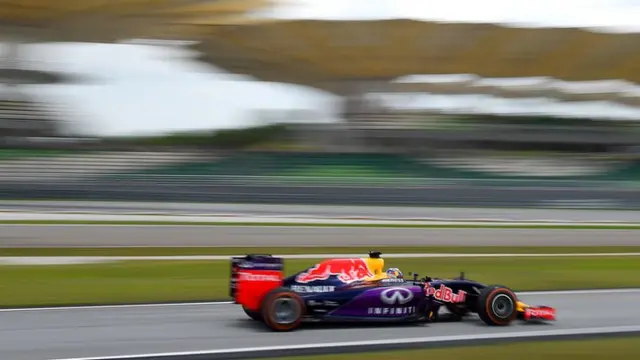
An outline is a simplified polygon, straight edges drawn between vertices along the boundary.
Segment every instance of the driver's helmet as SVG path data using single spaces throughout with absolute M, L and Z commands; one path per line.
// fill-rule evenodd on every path
M 390 268 L 386 270 L 387 277 L 390 278 L 395 278 L 402 279 L 403 277 L 403 273 L 397 268 Z

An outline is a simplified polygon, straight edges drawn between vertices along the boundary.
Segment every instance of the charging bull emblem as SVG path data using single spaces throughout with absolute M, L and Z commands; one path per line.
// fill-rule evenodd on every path
M 308 270 L 297 275 L 296 282 L 301 283 L 307 283 L 319 280 L 325 280 L 334 275 L 342 282 L 347 283 L 368 278 L 373 275 L 368 267 L 366 262 L 362 259 L 337 259 L 325 261 Z

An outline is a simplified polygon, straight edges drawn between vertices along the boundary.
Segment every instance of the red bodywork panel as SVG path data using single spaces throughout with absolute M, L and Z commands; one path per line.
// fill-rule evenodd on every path
M 232 290 L 231 294 L 234 299 L 235 303 L 239 304 L 252 311 L 259 311 L 264 296 L 271 291 L 282 286 L 284 275 L 282 259 L 272 258 L 259 258 L 253 259 L 237 258 L 232 262 L 231 277 L 232 285 L 231 283 Z
M 265 270 L 248 270 L 244 269 L 238 273 L 236 296 L 236 302 L 253 311 L 259 311 L 262 300 L 267 293 L 281 286 L 283 282 L 283 275 L 281 271 Z
M 551 307 L 545 306 L 540 306 L 538 307 L 530 307 L 525 309 L 524 316 L 524 320 L 545 320 L 556 321 L 556 309 Z

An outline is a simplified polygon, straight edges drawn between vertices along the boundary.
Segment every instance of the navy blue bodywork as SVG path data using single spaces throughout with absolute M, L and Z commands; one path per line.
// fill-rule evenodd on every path
M 345 283 L 333 275 L 325 279 L 302 283 L 296 281 L 297 275 L 310 269 L 311 267 L 283 279 L 282 287 L 295 291 L 303 300 L 306 307 L 305 320 L 324 321 L 367 321 L 404 322 L 425 320 L 434 321 L 440 320 L 440 310 L 444 308 L 455 318 L 460 318 L 467 314 L 476 312 L 479 293 L 487 285 L 464 278 L 463 274 L 456 278 L 444 279 L 426 277 L 419 279 L 417 274 L 413 274 L 413 279 L 385 279 L 373 281 L 356 281 Z M 243 267 L 260 268 L 264 266 L 283 265 L 282 259 L 264 255 L 250 255 L 246 257 L 237 257 L 232 259 L 232 273 L 230 287 L 230 295 L 234 298 L 235 282 L 235 269 Z M 427 289 L 439 289 L 443 286 L 455 295 L 465 294 L 464 302 L 456 303 L 440 300 L 432 294 L 427 294 Z M 381 296 L 387 289 L 392 292 L 411 293 L 409 301 L 403 305 L 384 303 Z
M 440 320 L 440 310 L 444 309 L 455 318 L 476 312 L 479 292 L 487 285 L 463 277 L 448 279 L 434 279 L 428 278 L 418 279 L 416 275 L 415 279 L 384 279 L 371 282 L 357 281 L 346 284 L 332 276 L 325 280 L 320 280 L 302 284 L 296 282 L 297 273 L 284 279 L 283 286 L 293 290 L 301 296 L 307 307 L 307 318 L 311 320 L 324 321 L 394 321 L 398 322 L 422 320 Z M 420 287 L 420 293 L 415 296 L 416 300 L 417 311 L 406 316 L 387 318 L 382 318 L 378 316 L 355 316 L 335 315 L 336 311 L 349 305 L 355 299 L 366 296 L 375 289 L 392 287 Z M 433 296 L 428 296 L 425 292 L 425 287 L 439 288 L 443 285 L 455 293 L 466 292 L 466 298 L 463 303 L 455 304 L 438 300 Z M 376 302 L 373 296 L 369 301 Z

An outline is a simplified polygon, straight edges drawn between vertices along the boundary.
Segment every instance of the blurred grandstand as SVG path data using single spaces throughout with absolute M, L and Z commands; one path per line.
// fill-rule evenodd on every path
M 5 145 L 11 143 L 11 139 L 17 140 L 21 138 L 41 138 L 54 137 L 58 135 L 58 125 L 52 111 L 51 107 L 28 99 L 23 96 L 15 96 L 16 95 L 0 98 L 0 138 Z
M 248 12 L 264 8 L 269 1 L 163 1 L 164 7 L 151 9 L 145 2 L 118 0 L 111 6 L 89 2 L 85 9 L 90 17 L 76 16 L 72 26 L 59 21 L 45 22 L 51 31 L 31 33 L 34 38 L 82 41 L 115 41 L 124 37 L 156 37 L 192 40 L 199 61 L 259 80 L 298 84 L 326 91 L 343 97 L 342 122 L 331 124 L 313 124 L 291 121 L 285 127 L 210 134 L 169 136 L 162 139 L 104 139 L 72 148 L 76 152 L 35 152 L 11 150 L 0 156 L 0 179 L 9 190 L 12 183 L 28 180 L 33 183 L 55 181 L 77 187 L 76 181 L 98 184 L 136 184 L 144 189 L 160 184 L 183 182 L 209 188 L 221 183 L 238 185 L 295 183 L 310 184 L 422 185 L 435 183 L 514 184 L 615 187 L 639 184 L 640 110 L 640 34 L 599 32 L 575 28 L 523 28 L 490 24 L 457 24 L 399 19 L 367 21 L 282 20 L 246 16 Z M 421 94 L 468 95 L 537 101 L 540 108 L 535 114 L 499 114 L 471 106 L 453 110 L 398 106 L 388 99 L 395 96 L 415 96 Z M 52 135 L 53 124 L 25 101 L 2 103 L 5 136 L 39 137 Z M 543 108 L 561 102 L 612 105 L 616 113 L 586 118 L 552 116 Z M 15 4 L 10 14 L 16 18 L 47 12 L 30 12 Z M 74 11 L 73 2 L 46 2 L 63 12 Z M 107 25 L 121 16 L 130 25 L 114 31 Z M 409 79 L 417 74 L 428 74 L 430 80 Z M 30 121 L 17 122 L 18 116 Z
M 65 116 L 56 105 L 42 103 L 20 91 L 20 84 L 56 84 L 78 82 L 79 78 L 68 74 L 58 74 L 38 69 L 38 64 L 29 63 L 20 57 L 21 44 L 39 42 L 90 42 L 109 43 L 133 39 L 148 38 L 168 40 L 190 38 L 197 35 L 200 27 L 211 24 L 236 23 L 249 19 L 250 15 L 270 5 L 271 0 L 158 0 L 154 1 L 122 0 L 105 1 L 87 0 L 82 1 L 70 0 L 49 1 L 45 0 L 32 0 L 27 3 L 17 0 L 1 0 L 0 5 L 0 41 L 3 52 L 0 62 L 0 111 L 0 140 L 4 144 L 14 144 L 18 141 L 26 147 L 27 141 L 33 145 L 42 144 L 45 138 L 58 145 L 71 143 L 71 137 L 62 138 L 61 123 Z
M 604 119 L 550 119 L 542 108 L 536 116 L 487 116 L 486 110 L 462 109 L 446 114 L 439 111 L 392 108 L 370 95 L 420 93 L 456 95 L 478 94 L 503 98 L 541 98 L 578 102 L 609 102 L 638 115 L 640 102 L 639 72 L 640 56 L 640 34 L 599 32 L 576 28 L 524 28 L 491 24 L 444 23 L 398 19 L 394 20 L 351 21 L 297 20 L 259 22 L 236 27 L 212 26 L 206 39 L 192 46 L 203 54 L 200 59 L 233 72 L 248 74 L 261 80 L 285 82 L 314 87 L 342 96 L 345 101 L 343 115 L 346 123 L 336 129 L 323 131 L 328 144 L 365 148 L 395 147 L 396 151 L 430 148 L 496 148 L 586 151 L 620 150 L 638 145 L 635 121 L 602 121 L 607 120 L 625 120 L 614 115 Z M 417 74 L 430 74 L 432 81 L 409 80 Z M 317 126 L 311 126 L 309 139 L 318 134 Z M 511 86 L 507 80 L 517 80 Z M 452 114 L 458 118 L 451 122 Z M 459 126 L 451 130 L 454 122 Z

